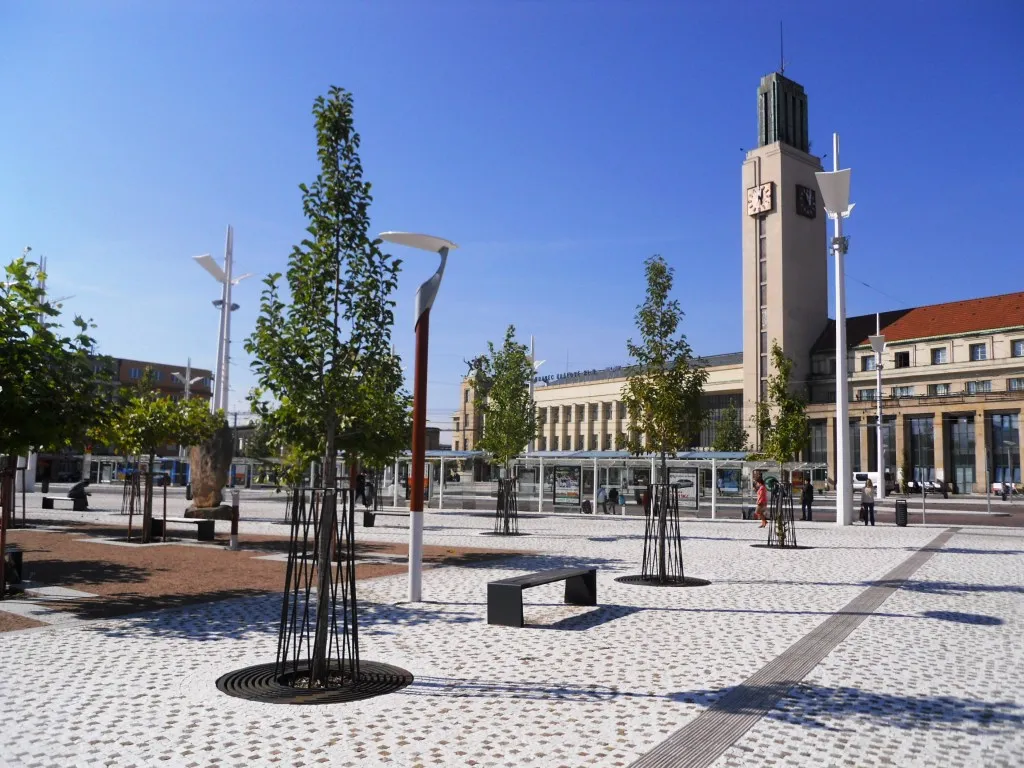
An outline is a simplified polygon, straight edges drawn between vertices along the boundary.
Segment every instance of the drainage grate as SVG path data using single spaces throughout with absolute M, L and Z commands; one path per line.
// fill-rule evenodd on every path
M 295 688 L 277 675 L 277 665 L 273 663 L 258 665 L 227 673 L 216 681 L 217 688 L 224 693 L 238 698 L 267 703 L 309 705 L 349 702 L 370 698 L 395 692 L 413 683 L 414 677 L 411 673 L 398 667 L 378 662 L 359 661 L 360 676 L 357 681 L 346 680 L 341 686 L 317 689 Z M 289 673 L 288 678 L 293 679 L 308 670 L 308 661 L 300 664 L 298 673 Z M 343 669 L 340 665 L 332 664 L 331 670 L 343 677 L 348 665 Z
M 616 582 L 632 585 L 658 587 L 698 587 L 711 585 L 710 581 L 702 579 L 690 577 L 670 577 L 660 581 L 656 576 L 632 575 L 615 578 Z

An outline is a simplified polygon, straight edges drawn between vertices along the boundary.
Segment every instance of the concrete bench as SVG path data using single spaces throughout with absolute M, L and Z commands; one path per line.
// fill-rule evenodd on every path
M 88 502 L 86 498 L 74 498 L 58 497 L 42 496 L 42 509 L 54 509 L 56 503 L 68 504 L 73 511 L 88 511 Z
M 204 541 L 212 541 L 215 537 L 215 521 L 211 519 L 169 517 L 165 519 L 168 525 L 172 524 L 181 525 L 195 525 L 197 533 L 197 540 Z M 154 516 L 151 521 L 151 529 L 150 534 L 153 539 L 164 536 L 164 520 Z
M 597 605 L 596 582 L 596 568 L 563 568 L 550 570 L 489 582 L 487 594 L 487 619 L 489 624 L 517 627 L 524 626 L 522 593 L 524 589 L 565 580 L 564 600 L 566 604 L 581 605 Z

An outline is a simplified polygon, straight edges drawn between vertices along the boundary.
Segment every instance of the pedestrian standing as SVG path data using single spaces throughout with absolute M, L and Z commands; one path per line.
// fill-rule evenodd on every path
M 862 507 L 862 515 L 865 525 L 875 525 L 874 487 L 871 479 L 868 479 L 862 491 L 861 499 Z
M 812 507 L 814 495 L 814 489 L 811 482 L 805 481 L 801 496 L 801 504 L 802 514 L 801 519 L 805 521 L 812 521 Z

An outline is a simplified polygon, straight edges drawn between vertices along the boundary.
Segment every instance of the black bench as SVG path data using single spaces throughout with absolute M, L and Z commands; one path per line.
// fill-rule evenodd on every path
M 210 541 L 214 540 L 215 526 L 215 520 L 211 519 L 195 518 L 188 518 L 169 517 L 165 520 L 169 524 L 191 524 L 196 526 L 197 534 L 197 540 L 204 541 Z M 164 533 L 164 522 L 162 518 L 153 517 L 151 521 L 151 529 L 150 534 L 151 538 L 163 537 Z
M 88 511 L 88 502 L 86 498 L 76 498 L 56 497 L 42 496 L 42 509 L 53 509 L 56 502 L 71 504 L 72 511 Z
M 368 528 L 370 527 L 374 527 L 376 516 L 380 515 L 385 516 L 390 516 L 408 518 L 410 513 L 387 512 L 364 510 L 363 515 L 363 526 Z
M 565 603 L 576 605 L 597 605 L 596 576 L 596 568 L 563 568 L 544 571 L 526 575 L 489 582 L 487 593 L 487 620 L 489 624 L 517 627 L 524 626 L 522 593 L 524 589 L 564 580 L 565 584 Z

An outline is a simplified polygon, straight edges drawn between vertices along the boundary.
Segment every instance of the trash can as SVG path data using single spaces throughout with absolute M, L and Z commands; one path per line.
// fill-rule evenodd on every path
M 7 562 L 13 569 L 13 573 L 5 573 L 5 580 L 10 583 L 16 584 L 21 582 L 22 578 L 23 558 L 23 552 L 19 545 L 13 544 L 5 546 L 4 555 Z
M 47 476 L 41 480 L 41 493 L 45 494 L 49 493 L 50 478 Z
M 374 527 L 375 519 L 375 514 L 367 510 L 364 510 L 363 517 L 363 526 L 367 528 Z
M 896 525 L 899 527 L 906 527 L 908 523 L 908 512 L 907 501 L 904 499 L 897 499 L 895 502 L 895 511 Z
M 190 482 L 185 485 L 185 499 L 191 501 L 192 499 L 192 487 Z

